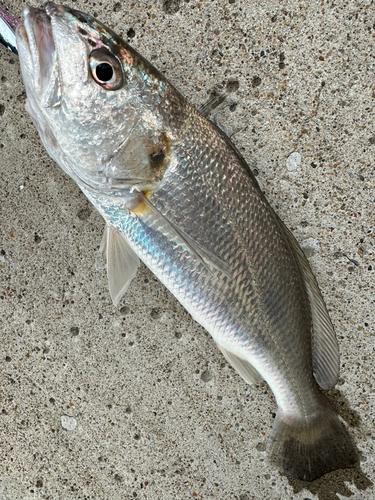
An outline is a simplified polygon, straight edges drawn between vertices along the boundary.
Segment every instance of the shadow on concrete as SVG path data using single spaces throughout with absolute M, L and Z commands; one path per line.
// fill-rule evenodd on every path
M 339 500 L 338 494 L 348 498 L 354 494 L 350 488 L 351 485 L 355 486 L 358 490 L 365 490 L 373 485 L 373 484 L 365 474 L 361 470 L 359 465 L 357 468 L 334 471 L 310 483 L 288 477 L 289 484 L 292 486 L 294 493 L 297 493 L 304 489 L 309 491 L 315 495 L 321 500 Z M 349 487 L 348 485 L 344 483 L 349 483 Z
M 359 490 L 365 490 L 373 485 L 369 478 L 363 473 L 359 464 L 356 468 L 338 470 L 330 473 L 310 483 L 289 477 L 287 478 L 295 493 L 305 489 L 318 496 L 319 500 L 339 500 L 337 494 L 347 497 L 351 497 L 354 493 L 351 491 L 350 486 Z M 349 427 L 359 427 L 361 422 L 360 416 L 355 410 L 351 409 L 348 401 L 338 388 L 324 393 L 336 411 Z
M 336 388 L 324 393 L 329 400 L 331 404 L 335 410 L 346 423 L 350 427 L 357 427 L 360 425 L 361 421 L 359 413 L 352 409 L 351 410 L 349 402 L 347 399 L 341 392 L 339 389 Z

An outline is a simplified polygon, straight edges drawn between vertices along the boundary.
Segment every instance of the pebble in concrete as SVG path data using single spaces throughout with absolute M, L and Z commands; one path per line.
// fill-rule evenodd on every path
M 77 425 L 77 421 L 72 417 L 66 415 L 62 415 L 64 416 L 61 416 L 61 424 L 63 428 L 69 431 L 72 431 L 76 429 Z
M 301 162 L 301 154 L 297 152 L 292 152 L 288 157 L 286 162 L 286 166 L 288 171 L 295 171 L 300 166 Z

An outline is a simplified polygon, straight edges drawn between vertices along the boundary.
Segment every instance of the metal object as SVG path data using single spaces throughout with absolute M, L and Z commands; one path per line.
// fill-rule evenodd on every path
M 21 23 L 4 5 L 0 5 L 0 43 L 2 44 L 15 54 L 18 55 L 15 33 L 15 28 Z

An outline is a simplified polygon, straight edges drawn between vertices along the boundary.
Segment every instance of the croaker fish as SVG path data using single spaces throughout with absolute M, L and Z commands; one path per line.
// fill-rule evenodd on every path
M 115 304 L 119 302 L 142 260 L 200 324 L 209 331 L 228 361 L 249 384 L 266 379 L 275 396 L 278 408 L 269 444 L 269 459 L 283 472 L 309 482 L 332 470 L 354 466 L 357 461 L 356 452 L 347 432 L 319 388 L 328 389 L 334 386 L 339 374 L 339 354 L 336 338 L 322 297 L 308 262 L 294 238 L 270 207 L 247 164 L 223 132 L 205 118 L 210 104 L 198 111 L 147 61 L 111 30 L 89 15 L 50 2 L 43 10 L 30 7 L 25 10 L 24 23 L 17 28 L 17 44 L 27 95 L 26 107 L 49 154 L 77 183 L 107 222 L 100 252 L 106 255 L 110 292 Z

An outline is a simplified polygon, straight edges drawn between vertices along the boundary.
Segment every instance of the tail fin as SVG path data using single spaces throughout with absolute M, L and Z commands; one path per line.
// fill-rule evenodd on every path
M 358 460 L 356 451 L 346 430 L 341 423 L 336 413 L 328 407 L 324 406 L 309 418 L 309 422 L 284 415 L 279 408 L 275 421 L 269 444 L 269 453 L 270 461 L 286 474 L 305 481 L 312 481 L 335 469 L 347 468 L 356 466 Z

